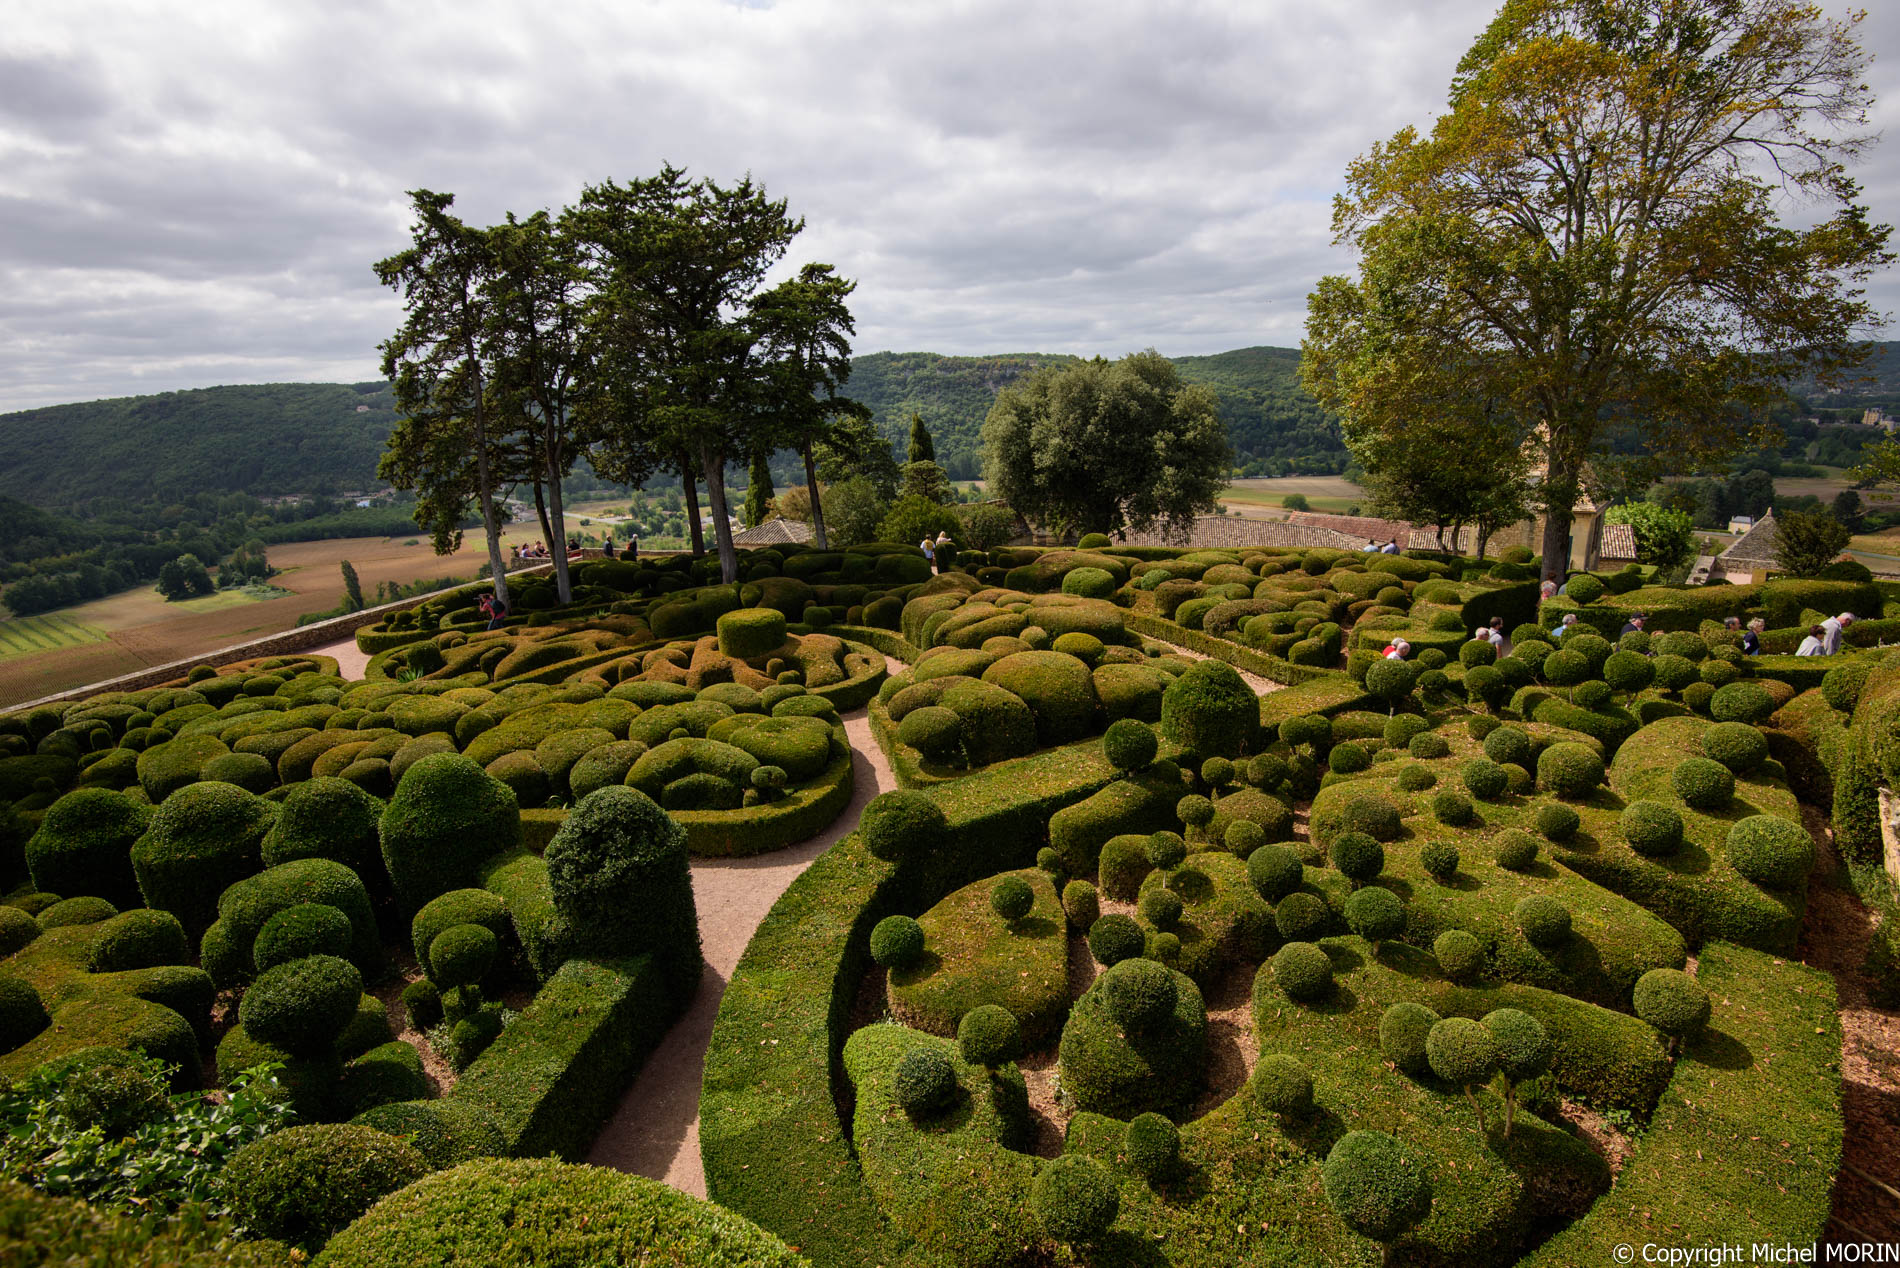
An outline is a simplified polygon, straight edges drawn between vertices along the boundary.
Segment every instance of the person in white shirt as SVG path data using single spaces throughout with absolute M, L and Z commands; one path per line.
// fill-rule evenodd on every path
M 1850 612 L 1844 612 L 1821 623 L 1823 641 L 1824 645 L 1821 654 L 1830 656 L 1839 653 L 1843 630 L 1856 622 L 1856 616 Z
M 1560 639 L 1571 630 L 1577 621 L 1576 613 L 1568 613 L 1562 619 L 1560 625 L 1551 631 L 1554 640 Z
M 930 564 L 933 574 L 936 570 L 935 563 L 935 554 L 932 539 L 927 536 L 919 542 L 919 548 L 925 558 Z
M 1810 627 L 1809 634 L 1801 643 L 1795 654 L 1799 656 L 1819 656 L 1825 654 L 1824 629 L 1822 625 L 1817 624 Z
M 1402 638 L 1395 638 L 1382 652 L 1383 657 L 1387 659 L 1403 660 L 1408 656 L 1410 649 L 1410 644 Z

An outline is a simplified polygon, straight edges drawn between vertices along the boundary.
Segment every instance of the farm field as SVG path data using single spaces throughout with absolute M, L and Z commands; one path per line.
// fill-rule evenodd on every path
M 1290 477 L 1236 480 L 1223 492 L 1221 499 L 1225 509 L 1256 518 L 1284 518 L 1283 498 L 1293 494 L 1300 494 L 1306 497 L 1312 511 L 1346 514 L 1354 505 L 1364 507 L 1367 495 L 1360 486 L 1339 476 L 1296 476 Z
M 0 620 L 0 660 L 101 641 L 107 636 L 102 630 L 74 619 L 69 615 L 56 613 L 36 616 Z
M 424 538 L 355 538 L 281 545 L 270 549 L 270 561 L 281 571 L 271 582 L 289 594 L 260 602 L 235 591 L 169 604 L 151 588 L 141 588 L 30 619 L 64 629 L 96 631 L 91 640 L 68 634 L 60 645 L 29 651 L 15 649 L 0 637 L 0 708 L 81 685 L 294 627 L 300 615 L 335 607 L 344 595 L 339 563 L 347 559 L 357 571 L 363 591 L 372 598 L 380 581 L 407 584 L 423 578 L 473 575 L 485 562 L 478 533 L 452 556 L 436 557 Z M 16 619 L 0 623 L 0 631 L 15 625 Z

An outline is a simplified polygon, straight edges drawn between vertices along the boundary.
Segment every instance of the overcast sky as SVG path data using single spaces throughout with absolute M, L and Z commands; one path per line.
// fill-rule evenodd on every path
M 513 3 L 356 0 L 110 4 L 89 0 L 11 0 L 0 34 L 0 410 L 222 383 L 369 379 L 400 311 L 369 266 L 406 243 L 408 188 L 451 190 L 470 221 L 568 204 L 586 183 L 651 175 L 665 160 L 726 181 L 749 171 L 809 223 L 791 258 L 829 261 L 856 280 L 857 351 L 1123 353 L 1149 345 L 1175 355 L 1298 342 L 1308 288 L 1352 260 L 1329 244 L 1329 204 L 1348 161 L 1404 124 L 1430 122 L 1458 57 L 1495 11 L 1495 0 L 1235 0 L 1230 3 L 790 0 L 762 5 L 703 0 Z M 1863 27 L 1883 124 L 1900 117 L 1900 13 L 1875 11 Z M 1860 171 L 1878 220 L 1900 220 L 1900 134 Z M 1900 286 L 1889 276 L 1873 292 L 1882 310 L 1900 309 Z

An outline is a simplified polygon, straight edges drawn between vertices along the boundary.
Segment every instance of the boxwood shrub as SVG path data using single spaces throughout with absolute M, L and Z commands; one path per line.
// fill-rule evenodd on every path
M 353 1124 L 318 1124 L 287 1128 L 237 1150 L 226 1163 L 221 1180 L 235 1217 L 253 1232 L 314 1251 L 385 1196 L 426 1175 L 430 1167 L 420 1152 L 407 1142 L 371 1127 Z

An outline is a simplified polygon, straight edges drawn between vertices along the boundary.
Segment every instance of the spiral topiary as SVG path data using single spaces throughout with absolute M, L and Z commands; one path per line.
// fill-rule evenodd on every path
M 1285 846 L 1270 843 L 1255 850 L 1247 857 L 1248 875 L 1255 889 L 1267 903 L 1276 904 L 1299 889 L 1304 881 L 1304 864 L 1297 854 Z
M 1536 862 L 1539 847 L 1535 837 L 1519 829 L 1506 829 L 1497 836 L 1493 842 L 1495 862 L 1501 867 L 1514 872 L 1528 871 Z
M 1682 846 L 1684 828 L 1680 813 L 1666 803 L 1639 799 L 1628 804 L 1619 817 L 1619 826 L 1625 840 L 1634 851 L 1646 857 L 1669 857 Z
M 1639 978 L 1633 993 L 1633 1003 L 1637 1016 L 1668 1037 L 1673 1047 L 1699 1033 L 1711 1016 L 1711 1001 L 1708 992 L 1687 973 L 1671 968 L 1657 968 L 1648 971 Z
M 1726 852 L 1729 863 L 1747 879 L 1770 889 L 1791 890 L 1802 884 L 1814 864 L 1813 840 L 1799 823 L 1771 815 L 1754 815 L 1736 822 L 1728 831 Z
M 1457 846 L 1445 840 L 1431 840 L 1420 849 L 1420 859 L 1428 874 L 1441 883 L 1456 875 L 1461 861 L 1461 856 Z
M 926 1119 L 948 1108 L 957 1098 L 961 1090 L 951 1058 L 939 1047 L 921 1045 L 907 1050 L 898 1060 L 893 1077 L 893 1093 L 900 1107 L 913 1121 Z
M 1560 945 L 1570 938 L 1572 927 L 1571 914 L 1567 907 L 1546 895 L 1532 894 L 1518 900 L 1513 909 L 1513 917 L 1526 939 L 1536 946 L 1545 947 Z
M 1537 831 L 1547 839 L 1556 842 L 1569 841 L 1581 827 L 1581 820 L 1576 810 L 1568 806 L 1548 803 L 1538 808 L 1534 821 Z
M 1671 774 L 1672 787 L 1685 804 L 1700 810 L 1715 810 L 1727 805 L 1733 798 L 1735 778 L 1725 765 L 1705 757 L 1688 757 L 1679 762 Z
M 1433 941 L 1433 954 L 1448 979 L 1456 983 L 1466 983 L 1476 979 L 1484 969 L 1484 946 L 1474 934 L 1462 929 L 1451 929 L 1439 934 Z
M 1294 941 L 1307 941 L 1322 935 L 1331 920 L 1330 913 L 1324 901 L 1314 894 L 1298 891 L 1286 895 L 1274 908 L 1274 924 L 1283 938 Z
M 900 969 L 912 963 L 922 956 L 925 948 L 925 934 L 920 924 L 913 918 L 901 914 L 883 918 L 874 928 L 869 939 L 869 950 L 874 962 L 887 969 Z
M 1380 842 L 1363 832 L 1350 831 L 1340 834 L 1332 843 L 1329 852 L 1333 865 L 1356 884 L 1367 882 L 1380 874 L 1385 864 L 1385 852 Z
M 1021 1050 L 1021 1032 L 1019 1022 L 1009 1010 L 999 1005 L 986 1004 L 970 1009 L 957 1024 L 957 1038 L 960 1054 L 965 1062 L 994 1069 L 1016 1059 Z
M 1129 1124 L 1123 1139 L 1123 1152 L 1132 1171 L 1151 1181 L 1164 1178 L 1174 1170 L 1178 1163 L 1180 1146 L 1179 1131 L 1169 1119 L 1159 1113 L 1145 1112 L 1135 1117 Z
M 1251 1080 L 1251 1086 L 1256 1103 L 1267 1113 L 1288 1117 L 1303 1116 L 1312 1110 L 1314 1102 L 1313 1080 L 1307 1067 L 1293 1057 L 1283 1054 L 1266 1054 L 1259 1060 Z
M 1539 756 L 1537 763 L 1538 782 L 1546 791 L 1569 800 L 1578 800 L 1588 797 L 1603 781 L 1605 770 L 1603 759 L 1590 747 L 1578 742 L 1565 741 L 1549 745 Z
M 1768 758 L 1769 750 L 1766 738 L 1759 729 L 1749 724 L 1737 722 L 1721 722 L 1704 730 L 1702 738 L 1702 748 L 1705 755 L 1737 774 L 1746 774 L 1759 768 Z
M 1299 1002 L 1310 1002 L 1325 998 L 1333 989 L 1333 967 L 1330 957 L 1316 944 L 1304 941 L 1291 941 L 1276 951 L 1270 961 L 1275 982 L 1289 999 Z
M 1383 1055 L 1403 1072 L 1419 1078 L 1431 1071 L 1426 1052 L 1427 1037 L 1432 1028 L 1440 1019 L 1439 1014 L 1422 1004 L 1408 1001 L 1389 1005 L 1381 1016 L 1379 1027 L 1380 1048 Z
M 1091 953 L 1098 963 L 1111 968 L 1123 962 L 1140 956 L 1145 948 L 1146 938 L 1139 924 L 1131 917 L 1116 912 L 1100 916 L 1090 925 L 1087 938 Z
M 1113 1175 L 1098 1161 L 1083 1155 L 1068 1154 L 1043 1164 L 1030 1185 L 1030 1208 L 1044 1234 L 1059 1244 L 1085 1243 L 1103 1234 L 1114 1222 L 1120 1209 L 1120 1189 Z
M 1328 1204 L 1349 1229 L 1383 1245 L 1389 1245 L 1424 1220 L 1432 1205 L 1432 1190 L 1424 1171 L 1409 1157 L 1396 1139 L 1379 1131 L 1351 1131 L 1342 1136 L 1330 1150 L 1322 1170 L 1322 1185 Z
M 990 904 L 992 911 L 1004 921 L 1013 924 L 1028 915 L 1034 904 L 1034 891 L 1027 881 L 1016 875 L 1007 875 L 998 879 L 991 891 Z

